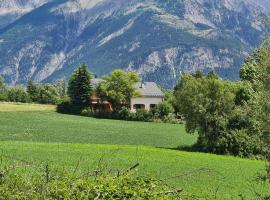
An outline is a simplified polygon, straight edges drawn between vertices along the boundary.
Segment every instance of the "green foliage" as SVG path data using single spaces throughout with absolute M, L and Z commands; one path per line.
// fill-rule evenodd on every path
M 57 109 L 56 107 L 57 112 L 65 114 L 81 114 L 81 112 L 80 107 L 76 107 L 75 105 L 71 104 L 70 99 L 67 97 L 63 99 L 57 104 Z
M 27 92 L 32 102 L 39 102 L 40 98 L 40 86 L 36 84 L 32 83 L 34 82 L 30 80 L 28 83 L 27 88 Z
M 37 173 L 31 176 L 26 176 L 17 173 L 17 170 L 12 169 L 13 166 L 1 166 L 4 164 L 1 164 L 0 173 L 1 173 L 0 182 L 0 199 L 6 200 L 19 199 L 75 199 L 79 200 L 88 199 L 147 199 L 158 199 L 163 200 L 168 199 L 182 199 L 181 190 L 172 190 L 162 182 L 152 179 L 153 178 L 138 176 L 136 173 L 128 172 L 116 175 L 106 173 L 99 170 L 95 173 L 84 175 L 79 173 L 73 174 L 62 172 L 51 171 L 47 165 L 43 173 Z
M 91 102 L 90 98 L 93 92 L 92 83 L 91 85 L 91 80 L 93 76 L 91 72 L 89 71 L 87 66 L 83 64 L 76 70 L 74 72 L 71 77 L 69 81 L 68 90 L 68 94 L 70 98 L 71 103 L 74 108 L 78 108 L 79 110 L 80 111 L 90 106 Z
M 53 85 L 48 84 L 44 85 L 40 88 L 40 94 L 39 101 L 37 102 L 44 104 L 56 104 L 60 101 L 61 97 L 61 95 L 59 89 L 57 85 Z
M 123 70 L 115 70 L 110 74 L 112 75 L 106 76 L 104 77 L 102 82 L 97 86 L 97 95 L 103 99 L 109 101 L 112 105 L 114 110 L 117 112 L 121 109 L 123 105 L 130 105 L 130 99 L 133 97 L 139 96 L 140 95 L 136 89 L 135 90 L 134 84 L 138 82 L 140 79 L 136 72 L 127 72 Z
M 200 76 L 197 78 L 196 76 L 185 74 L 181 79 L 175 90 L 176 104 L 179 108 L 181 114 L 183 114 L 186 119 L 186 130 L 190 133 L 199 132 L 198 146 L 209 152 L 220 153 L 226 153 L 226 149 L 224 149 L 223 141 L 226 136 L 227 132 L 226 128 L 228 119 L 234 107 L 234 100 L 235 96 L 229 87 L 227 82 L 220 80 L 215 76 L 211 74 L 202 77 Z
M 7 93 L 7 97 L 8 101 L 13 102 L 20 102 L 25 103 L 30 102 L 30 99 L 27 92 L 26 91 L 24 87 L 20 86 L 15 86 L 17 87 L 12 87 L 8 89 Z
M 4 78 L 0 76 L 0 101 L 7 101 L 7 88 L 4 81 Z
M 270 84 L 269 78 L 270 76 L 270 52 L 265 48 L 260 48 L 249 55 L 240 72 L 241 82 L 228 82 L 219 80 L 217 76 L 212 72 L 205 76 L 198 72 L 192 75 L 188 74 L 184 75 L 179 83 L 176 87 L 174 92 L 176 99 L 175 104 L 176 110 L 183 114 L 187 121 L 186 126 L 187 131 L 191 133 L 198 132 L 199 136 L 197 147 L 204 151 L 226 154 L 227 153 L 240 156 L 265 156 L 269 150 L 269 142 L 266 142 L 265 135 L 269 135 L 269 126 L 270 122 L 268 97 L 270 93 L 268 89 Z
M 124 119 L 128 120 L 129 119 L 131 114 L 130 109 L 129 109 L 126 107 L 122 107 L 122 108 L 118 113 L 118 115 L 120 119 L 123 119 L 126 120 Z
M 163 102 L 158 104 L 156 109 L 155 110 L 155 115 L 161 118 L 164 118 L 169 115 L 169 114 L 174 112 L 172 105 L 169 102 L 165 101 Z
M 27 87 L 27 92 L 32 102 L 44 104 L 55 104 L 59 103 L 62 98 L 64 98 L 65 94 L 63 91 L 65 86 L 61 82 L 54 84 L 36 84 L 32 82 L 34 81 L 29 81 Z
M 152 114 L 144 109 L 138 109 L 135 113 L 131 113 L 130 118 L 131 120 L 136 121 L 140 121 L 149 122 L 153 121 L 153 117 Z
M 268 46 L 259 48 L 252 53 L 244 64 L 241 71 L 242 73 L 246 71 L 250 68 L 250 62 L 254 62 L 252 71 L 256 74 L 250 77 L 244 76 L 240 76 L 247 84 L 252 92 L 251 99 L 248 104 L 248 108 L 247 114 L 252 122 L 250 129 L 252 129 L 254 134 L 261 138 L 264 142 L 263 146 L 265 146 L 265 152 L 270 152 L 270 105 L 269 101 L 270 95 L 270 51 Z

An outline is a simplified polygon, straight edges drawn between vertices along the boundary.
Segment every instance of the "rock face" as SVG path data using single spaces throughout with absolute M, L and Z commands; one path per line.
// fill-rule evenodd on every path
M 0 5 L 0 72 L 11 85 L 25 83 L 31 79 L 37 82 L 50 82 L 69 77 L 73 70 L 81 63 L 86 63 L 94 73 L 101 76 L 116 68 L 120 68 L 137 71 L 145 81 L 157 81 L 162 87 L 172 88 L 181 74 L 186 71 L 194 71 L 199 69 L 206 72 L 213 69 L 222 77 L 228 79 L 237 79 L 240 65 L 245 57 L 260 41 L 261 37 L 267 30 L 259 19 L 262 14 L 266 15 L 270 9 L 270 4 L 268 0 L 238 0 L 107 0 L 1 0 Z
M 50 0 L 1 0 L 0 3 L 0 28 L 2 28 L 11 23 L 25 14 L 44 4 L 48 2 Z

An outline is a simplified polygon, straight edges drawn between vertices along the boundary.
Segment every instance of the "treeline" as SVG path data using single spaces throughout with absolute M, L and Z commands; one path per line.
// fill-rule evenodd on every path
M 192 133 L 198 132 L 199 136 L 195 148 L 202 151 L 220 154 L 229 154 L 246 157 L 269 157 L 270 153 L 270 60 L 270 52 L 268 48 L 262 47 L 250 54 L 243 65 L 240 71 L 240 76 L 241 80 L 237 82 L 226 81 L 222 80 L 211 71 L 207 76 L 199 72 L 192 74 L 184 74 L 174 90 L 174 106 L 177 112 L 184 116 L 186 121 L 186 128 L 187 132 Z
M 60 103 L 62 99 L 66 97 L 66 86 L 65 82 L 59 82 L 55 84 L 39 84 L 32 82 L 34 81 L 29 81 L 27 87 L 21 86 L 22 85 L 12 87 L 5 84 L 4 80 L 1 76 L 0 79 L 0 101 L 13 102 L 30 103 L 51 104 L 56 104 Z

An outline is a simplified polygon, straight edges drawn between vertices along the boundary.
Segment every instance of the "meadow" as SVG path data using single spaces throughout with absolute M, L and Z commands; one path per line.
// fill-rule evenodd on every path
M 261 161 L 244 159 L 227 156 L 222 156 L 175 150 L 180 146 L 191 146 L 196 140 L 197 135 L 190 135 L 185 132 L 184 125 L 177 125 L 157 123 L 130 122 L 122 121 L 97 119 L 77 116 L 57 114 L 53 106 L 9 104 L 0 104 L 0 151 L 1 159 L 9 160 L 23 164 L 23 171 L 34 171 L 43 167 L 48 164 L 51 168 L 73 170 L 77 168 L 83 171 L 96 169 L 101 163 L 114 171 L 126 169 L 139 162 L 138 172 L 142 174 L 149 174 L 165 181 L 174 187 L 183 189 L 204 199 L 240 199 L 241 195 L 247 199 L 255 199 L 255 191 L 266 193 L 270 191 L 270 186 L 257 181 L 256 177 L 264 171 L 265 163 Z

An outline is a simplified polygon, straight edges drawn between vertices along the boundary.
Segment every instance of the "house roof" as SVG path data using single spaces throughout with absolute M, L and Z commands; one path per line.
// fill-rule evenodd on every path
M 155 82 L 139 82 L 134 85 L 137 90 L 139 91 L 142 96 L 149 97 L 164 97 L 164 94 Z M 103 80 L 98 78 L 94 78 L 93 80 L 92 78 L 92 83 L 95 88 L 99 83 L 103 81 Z
M 139 91 L 142 96 L 151 97 L 164 97 L 164 94 L 155 82 L 139 82 L 135 84 L 135 88 Z
M 102 79 L 98 78 L 93 78 L 92 80 L 91 78 L 91 83 L 92 83 L 94 88 L 96 88 L 99 83 L 103 81 Z

